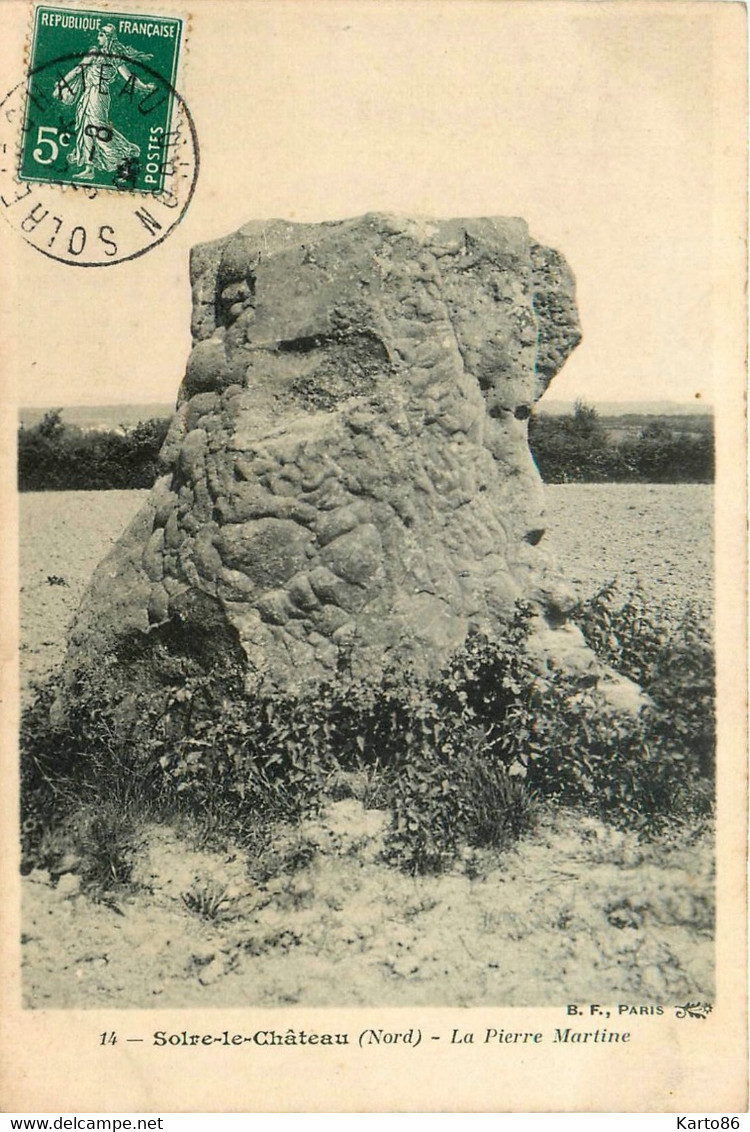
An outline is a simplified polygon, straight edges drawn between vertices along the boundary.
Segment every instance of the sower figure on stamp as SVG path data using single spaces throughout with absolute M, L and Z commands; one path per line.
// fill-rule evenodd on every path
M 68 157 L 68 162 L 82 170 L 74 175 L 78 180 L 93 180 L 96 169 L 116 173 L 140 155 L 140 147 L 126 138 L 112 126 L 110 119 L 110 86 L 118 74 L 128 83 L 132 82 L 136 90 L 147 92 L 155 89 L 155 83 L 145 83 L 132 74 L 124 60 L 150 60 L 151 55 L 123 45 L 116 38 L 114 25 L 107 23 L 97 35 L 98 46 L 92 46 L 80 63 L 55 84 L 54 95 L 66 104 L 76 103 L 75 132 L 75 147 Z

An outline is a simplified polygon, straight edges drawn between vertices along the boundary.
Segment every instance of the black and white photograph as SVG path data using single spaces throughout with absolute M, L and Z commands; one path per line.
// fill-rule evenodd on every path
M 14 1107 L 233 1111 L 262 1110 L 741 1110 L 746 1103 L 745 342 L 746 12 L 741 4 L 650 0 L 195 2 L 21 4 L 10 0 L 0 14 L 7 27 L 0 127 L 5 360 L 1 369 L 9 489 L 4 514 L 4 659 L 5 889 L 15 928 L 5 941 L 8 1017 L 53 1048 L 54 1084 L 34 1080 L 20 1050 Z M 220 1065 L 211 1087 L 194 1067 Z

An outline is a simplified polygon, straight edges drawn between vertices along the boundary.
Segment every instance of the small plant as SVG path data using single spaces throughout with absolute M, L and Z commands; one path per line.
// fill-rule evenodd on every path
M 96 898 L 123 888 L 130 884 L 135 858 L 140 843 L 137 833 L 137 820 L 134 815 L 111 802 L 101 800 L 96 803 L 84 802 L 70 808 L 58 824 L 45 831 L 39 841 L 36 864 L 55 873 L 73 872 L 80 876 L 82 890 Z
M 476 734 L 464 737 L 459 734 L 436 750 L 427 747 L 419 759 L 405 767 L 393 799 L 393 826 L 387 842 L 388 859 L 413 873 L 439 872 L 451 861 L 462 845 L 477 849 L 505 850 L 534 826 L 536 814 L 535 804 L 523 779 L 511 775 L 501 760 L 476 741 Z
M 84 887 L 97 888 L 103 891 L 124 886 L 130 883 L 138 842 L 132 815 L 119 809 L 115 803 L 92 812 L 89 808 L 88 820 L 84 822 L 80 834 L 80 842 L 83 859 L 82 875 Z
M 198 915 L 205 920 L 212 922 L 224 921 L 235 918 L 233 911 L 234 900 L 229 896 L 226 886 L 211 880 L 204 882 L 196 881 L 191 889 L 181 895 L 182 900 L 188 910 Z

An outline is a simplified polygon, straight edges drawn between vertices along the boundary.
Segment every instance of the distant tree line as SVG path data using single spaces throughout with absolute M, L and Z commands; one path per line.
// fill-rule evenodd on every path
M 529 445 L 542 477 L 547 483 L 606 482 L 647 482 L 651 483 L 712 482 L 714 474 L 714 443 L 710 417 L 702 418 L 688 430 L 682 418 L 675 426 L 668 417 L 645 418 L 639 426 L 613 431 L 593 408 L 579 402 L 569 416 L 532 415 L 529 422 Z M 18 429 L 18 487 L 22 491 L 87 490 L 150 488 L 158 475 L 158 456 L 170 422 L 165 418 L 152 418 L 126 430 L 88 431 L 64 423 L 61 410 L 52 410 L 36 425 Z
M 153 418 L 126 430 L 93 431 L 81 429 L 63 422 L 61 410 L 51 410 L 33 427 L 20 427 L 18 435 L 18 486 L 20 491 L 94 490 L 151 488 L 158 474 L 158 455 L 165 438 L 169 422 L 165 419 Z
M 542 478 L 548 483 L 602 482 L 693 483 L 711 483 L 714 477 L 714 440 L 711 417 L 697 418 L 686 429 L 684 417 L 674 424 L 668 416 L 642 419 L 641 428 L 611 429 L 593 407 L 577 402 L 571 415 L 560 416 L 532 415 L 529 422 L 529 445 Z

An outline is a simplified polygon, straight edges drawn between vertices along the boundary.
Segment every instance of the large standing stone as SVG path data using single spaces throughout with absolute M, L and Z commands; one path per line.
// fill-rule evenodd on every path
M 413 220 L 375 214 L 336 223 L 251 222 L 229 237 L 193 249 L 194 343 L 162 457 L 165 472 L 141 512 L 96 573 L 72 632 L 68 673 L 107 661 L 123 667 L 129 681 L 152 683 L 190 665 L 208 666 L 228 649 L 253 673 L 291 688 L 326 677 L 345 656 L 356 674 L 374 675 L 395 658 L 410 660 L 421 673 L 435 671 L 472 629 L 500 635 L 517 598 L 532 599 L 554 624 L 564 616 L 568 590 L 550 574 L 539 541 L 543 532 L 541 482 L 527 447 L 528 412 L 580 339 L 571 273 L 558 253 L 531 243 L 525 223 L 519 219 Z

